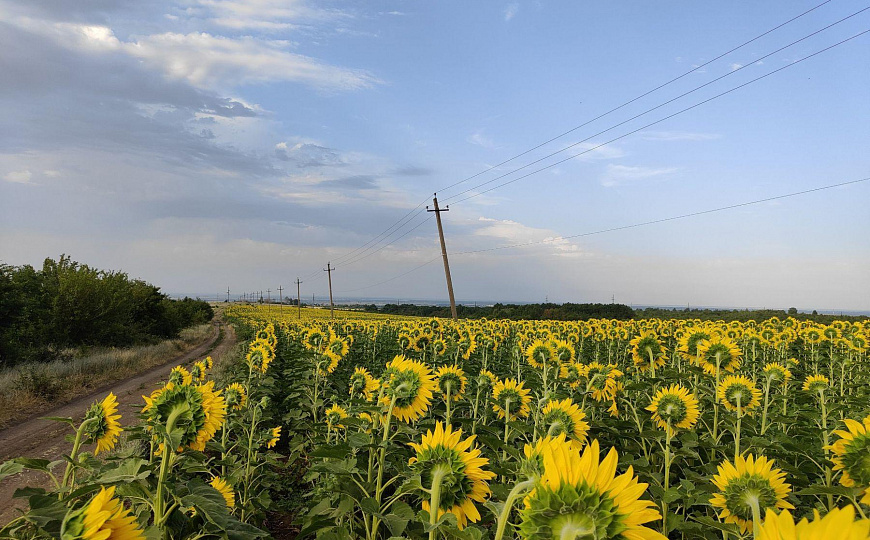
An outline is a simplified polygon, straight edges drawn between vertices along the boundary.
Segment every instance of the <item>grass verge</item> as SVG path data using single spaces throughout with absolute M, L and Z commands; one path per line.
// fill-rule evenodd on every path
M 123 349 L 113 349 L 73 359 L 60 359 L 45 363 L 23 363 L 0 372 L 0 429 L 14 422 L 91 392 L 104 385 L 130 377 L 167 362 L 173 358 L 192 349 L 206 341 L 211 333 L 212 324 L 204 324 L 181 331 L 179 338 L 152 345 Z

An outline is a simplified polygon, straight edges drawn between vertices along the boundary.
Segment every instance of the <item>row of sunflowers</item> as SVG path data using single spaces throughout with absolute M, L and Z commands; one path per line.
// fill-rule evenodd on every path
M 869 321 L 820 324 L 792 319 L 739 323 L 669 320 L 512 321 L 370 320 L 343 313 L 334 321 L 314 310 L 281 313 L 254 306 L 238 306 L 229 313 L 241 326 L 278 336 L 274 376 L 284 396 L 293 396 L 274 410 L 305 450 L 297 487 L 305 493 L 294 510 L 302 538 L 597 538 L 653 539 L 670 538 L 870 538 L 870 402 L 868 356 Z
M 247 342 L 239 363 L 215 377 L 209 360 L 171 370 L 165 385 L 144 399 L 138 424 L 121 429 L 114 395 L 94 404 L 80 424 L 71 424 L 71 451 L 60 464 L 20 458 L 0 465 L 0 479 L 28 468 L 45 472 L 53 488 L 21 490 L 31 509 L 0 530 L 0 537 L 69 539 L 255 537 L 266 536 L 333 539 L 459 538 L 464 539 L 660 539 L 665 538 L 870 539 L 870 400 L 868 360 L 869 321 L 835 321 L 830 326 L 792 319 L 739 323 L 669 320 L 509 321 L 382 318 L 314 309 L 284 310 L 273 306 L 233 305 L 225 313 Z

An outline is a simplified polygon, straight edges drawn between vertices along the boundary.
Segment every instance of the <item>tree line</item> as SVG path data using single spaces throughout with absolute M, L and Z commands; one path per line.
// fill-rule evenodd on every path
M 102 346 L 121 347 L 142 344 L 175 337 L 186 327 L 207 322 L 214 316 L 213 309 L 207 302 L 196 299 L 172 300 L 157 287 L 139 279 L 132 279 L 124 272 L 100 270 L 71 260 L 70 256 L 62 255 L 58 260 L 46 258 L 40 270 L 29 265 L 19 266 L 0 264 L 0 367 L 7 367 L 23 361 L 45 361 L 53 359 L 60 349 L 87 346 Z

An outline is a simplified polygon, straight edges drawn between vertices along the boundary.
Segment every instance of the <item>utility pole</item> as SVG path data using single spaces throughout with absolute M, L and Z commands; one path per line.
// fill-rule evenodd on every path
M 227 303 L 229 303 L 230 299 L 230 289 L 228 286 L 227 291 Z
M 301 282 L 298 276 L 296 281 L 297 287 L 297 296 L 298 316 L 301 321 L 301 297 L 300 286 Z
M 280 284 L 278 288 L 279 296 L 279 313 L 283 314 L 283 296 L 282 294 L 283 288 Z
M 271 289 L 267 289 L 267 311 L 270 315 L 271 313 L 271 300 L 270 295 Z
M 427 212 L 435 212 L 441 247 L 447 284 L 451 310 L 452 319 L 457 320 L 457 313 L 451 276 L 449 266 L 445 240 L 444 237 L 440 213 L 449 211 L 449 205 L 444 209 L 439 209 L 437 198 L 437 194 L 433 194 L 433 201 L 434 209 L 430 209 L 427 205 Z
M 334 319 L 334 308 L 331 277 L 331 273 L 335 269 L 331 267 L 328 261 L 327 269 L 323 270 L 328 272 L 329 292 L 330 298 L 330 302 L 331 318 Z

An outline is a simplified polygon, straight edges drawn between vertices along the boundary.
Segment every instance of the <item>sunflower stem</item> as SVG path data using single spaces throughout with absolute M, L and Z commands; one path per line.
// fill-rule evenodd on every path
M 669 484 L 671 463 L 671 453 L 670 449 L 672 437 L 672 429 L 669 420 L 666 427 L 666 438 L 664 450 L 664 481 L 663 483 L 664 491 L 667 492 L 669 488 Z M 666 537 L 668 533 L 667 521 L 668 507 L 668 502 L 662 501 L 662 532 Z
M 438 465 L 432 471 L 432 483 L 430 493 L 429 525 L 432 527 L 429 532 L 429 540 L 434 540 L 437 532 L 435 525 L 437 523 L 440 506 L 441 484 L 444 477 L 449 471 L 448 467 L 444 465 Z
M 378 507 L 381 505 L 383 493 L 383 481 L 384 465 L 386 452 L 386 448 L 389 437 L 390 424 L 397 397 L 396 392 L 393 392 L 385 421 L 383 425 L 383 434 L 381 446 L 379 450 L 378 461 L 378 470 L 375 497 Z M 371 538 L 376 540 L 380 521 L 376 516 L 372 518 L 372 529 Z
M 753 519 L 753 539 L 757 539 L 760 532 L 761 520 L 759 500 L 757 495 L 746 495 L 746 502 L 751 508 Z
M 741 425 L 742 414 L 741 401 L 741 396 L 739 393 L 736 397 L 737 399 L 737 414 L 735 434 L 735 463 L 740 454 L 740 447 Z
M 525 494 L 528 490 L 532 488 L 536 482 L 538 478 L 532 478 L 516 484 L 509 494 L 499 515 L 494 540 L 502 540 L 506 529 L 513 506 L 516 500 Z
M 80 447 L 82 443 L 82 439 L 84 434 L 85 428 L 96 420 L 95 418 L 90 418 L 83 421 L 77 430 L 70 457 L 70 462 L 68 463 L 62 480 L 60 493 L 58 495 L 60 501 L 71 476 L 74 476 L 74 466 L 73 464 L 76 460 Z

